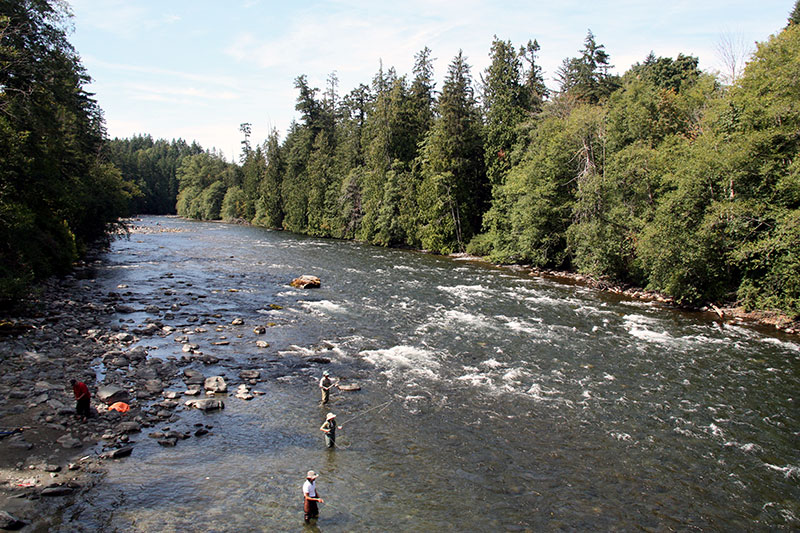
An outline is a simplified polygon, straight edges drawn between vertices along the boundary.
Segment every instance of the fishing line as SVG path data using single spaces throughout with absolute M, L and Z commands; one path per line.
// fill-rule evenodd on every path
M 374 410 L 380 408 L 379 413 L 386 409 L 394 400 L 394 398 L 386 402 L 356 414 L 356 415 L 341 423 L 340 426 L 343 428 L 344 425 L 351 422 L 357 418 Z M 343 449 L 347 449 L 353 444 L 352 439 L 349 444 L 336 444 L 335 446 Z
M 394 401 L 394 398 L 389 400 L 389 401 L 361 412 L 350 418 L 344 422 L 343 421 L 340 425 L 344 426 L 344 424 L 349 423 L 363 415 L 376 409 L 381 408 L 385 409 L 388 405 Z

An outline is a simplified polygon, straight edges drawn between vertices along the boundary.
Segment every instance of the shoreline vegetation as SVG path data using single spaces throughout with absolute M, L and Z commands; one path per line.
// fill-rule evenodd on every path
M 179 140 L 153 140 L 149 135 L 106 140 L 101 108 L 84 88 L 90 79 L 66 36 L 70 16 L 64 3 L 49 1 L 10 3 L 0 18 L 3 54 L 14 59 L 0 74 L 0 140 L 5 150 L 0 151 L 0 305 L 9 306 L 35 281 L 66 272 L 95 240 L 107 238 L 121 218 L 132 214 L 172 214 L 200 220 L 238 220 L 312 236 L 356 240 L 375 245 L 428 250 L 437 254 L 468 253 L 496 264 L 525 265 L 542 272 L 575 272 L 599 286 L 644 288 L 686 307 L 699 307 L 716 301 L 723 316 L 737 308 L 767 316 L 774 310 L 795 321 L 800 314 L 800 87 L 795 82 L 800 73 L 800 0 L 789 15 L 788 25 L 758 45 L 747 63 L 727 73 L 702 72 L 695 56 L 657 57 L 652 53 L 620 75 L 612 74 L 611 56 L 590 30 L 576 57 L 565 58 L 555 74 L 558 90 L 547 88 L 537 57 L 542 45 L 535 38 L 519 46 L 495 36 L 489 51 L 490 65 L 475 79 L 462 52 L 452 59 L 440 88 L 433 73 L 432 51 L 426 47 L 416 55 L 411 75 L 381 66 L 372 81 L 340 95 L 335 73 L 321 92 L 302 74 L 295 79 L 297 119 L 282 138 L 275 129 L 261 145 L 251 142 L 251 124 L 241 123 L 242 149 L 238 163 L 228 162 L 221 153 Z
M 353 240 L 379 246 L 425 250 L 443 255 L 466 253 L 502 265 L 523 265 L 632 295 L 645 293 L 687 309 L 709 306 L 716 315 L 746 317 L 793 331 L 800 314 L 800 254 L 800 88 L 794 81 L 800 74 L 800 8 L 796 8 L 787 26 L 758 46 L 744 69 L 730 76 L 699 71 L 697 58 L 680 54 L 675 58 L 649 56 L 620 76 L 609 74 L 610 56 L 590 31 L 578 56 L 565 59 L 558 73 L 559 91 L 548 90 L 536 58 L 541 45 L 534 40 L 520 47 L 496 37 L 489 53 L 491 64 L 475 83 L 464 55 L 455 56 L 439 89 L 434 81 L 430 49 L 420 50 L 410 76 L 382 67 L 371 81 L 342 96 L 333 77 L 324 92 L 311 86 L 304 75 L 295 79 L 299 117 L 282 139 L 275 129 L 262 144 L 251 144 L 249 123 L 242 124 L 242 151 L 236 164 L 211 151 L 189 154 L 187 145 L 143 136 L 109 141 L 109 154 L 124 176 L 149 198 L 164 182 L 176 192 L 176 214 L 190 219 L 235 221 L 312 236 Z M 175 172 L 152 172 L 161 164 Z

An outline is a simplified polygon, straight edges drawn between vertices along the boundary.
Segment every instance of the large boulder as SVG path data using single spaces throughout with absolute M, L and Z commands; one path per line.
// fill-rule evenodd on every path
M 291 281 L 291 286 L 302 289 L 317 288 L 321 288 L 321 281 L 319 277 L 308 275 L 303 275 Z
M 212 376 L 205 379 L 204 386 L 205 390 L 216 393 L 223 393 L 227 391 L 227 385 L 223 377 L 219 376 Z
M 107 385 L 100 388 L 95 395 L 98 400 L 108 405 L 118 402 L 123 402 L 128 403 L 130 399 L 128 391 L 115 385 Z

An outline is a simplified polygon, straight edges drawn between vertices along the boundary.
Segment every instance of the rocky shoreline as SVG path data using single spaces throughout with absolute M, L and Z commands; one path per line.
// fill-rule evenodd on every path
M 200 423 L 191 428 L 181 427 L 181 411 L 194 408 L 206 411 L 224 408 L 224 399 L 229 398 L 227 379 L 234 389 L 229 396 L 245 402 L 261 392 L 251 388 L 263 379 L 259 368 L 225 367 L 227 377 L 203 374 L 203 367 L 221 362 L 215 355 L 203 354 L 188 338 L 206 329 L 200 326 L 213 322 L 218 336 L 230 328 L 239 331 L 247 327 L 241 319 L 193 319 L 202 323 L 181 329 L 165 324 L 180 309 L 138 309 L 140 302 L 126 300 L 126 292 L 106 291 L 94 283 L 93 272 L 100 259 L 78 264 L 74 272 L 65 278 L 48 280 L 11 316 L 0 318 L 0 426 L 5 434 L 0 441 L 0 530 L 47 531 L 60 526 L 62 511 L 99 481 L 109 465 L 132 454 L 136 438 L 146 435 L 164 446 L 172 447 L 185 438 L 201 438 L 214 428 Z M 183 356 L 148 357 L 148 349 L 135 343 L 152 336 L 171 337 L 182 346 Z M 69 382 L 70 377 L 85 382 L 92 392 L 91 417 L 84 423 L 75 418 L 75 402 Z M 251 334 L 257 346 L 270 346 L 262 338 L 266 328 L 257 326 Z M 118 317 L 144 310 L 148 316 L 141 324 Z M 127 413 L 108 409 L 117 400 L 129 406 Z
M 524 265 L 508 265 L 496 264 L 495 267 L 525 273 L 531 276 L 552 279 L 562 283 L 568 283 L 591 288 L 595 290 L 614 294 L 631 299 L 657 303 L 684 311 L 710 314 L 715 318 L 726 322 L 739 323 L 776 330 L 791 335 L 800 336 L 800 318 L 793 319 L 782 313 L 775 311 L 748 311 L 738 306 L 710 303 L 706 306 L 696 307 L 681 305 L 671 297 L 655 291 L 651 291 L 638 287 L 626 286 L 574 272 L 540 269 Z M 492 264 L 483 258 L 466 254 L 460 253 L 449 255 L 454 259 Z

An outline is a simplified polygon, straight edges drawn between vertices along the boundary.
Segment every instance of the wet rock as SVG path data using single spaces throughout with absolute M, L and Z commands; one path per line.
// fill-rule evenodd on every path
M 167 447 L 172 447 L 176 446 L 178 438 L 164 438 L 157 441 L 159 445 Z
M 223 393 L 227 391 L 227 385 L 223 377 L 219 376 L 212 376 L 205 379 L 204 385 L 204 389 L 211 392 L 218 393 Z
M 250 392 L 246 385 L 243 384 L 239 386 L 235 395 L 236 398 L 248 401 L 253 399 L 255 397 Z
M 266 332 L 266 327 L 262 326 L 256 326 L 253 330 L 254 333 L 258 335 L 265 334 Z
M 128 314 L 136 312 L 134 308 L 130 306 L 122 304 L 120 304 L 116 306 L 115 307 L 116 312 L 123 314 Z
M 203 436 L 209 433 L 209 432 L 207 429 L 203 428 L 198 428 L 194 433 L 195 437 L 198 437 Z
M 194 385 L 204 384 L 205 378 L 202 373 L 198 371 L 193 369 L 188 368 L 184 370 L 184 377 L 183 381 L 188 385 Z
M 68 486 L 62 485 L 52 486 L 46 488 L 41 491 L 40 495 L 50 497 L 67 495 L 72 493 L 74 489 Z
M 191 388 L 187 390 L 182 393 L 187 396 L 196 396 L 200 394 L 202 390 L 195 388 Z
M 294 287 L 303 289 L 320 288 L 321 286 L 321 281 L 319 277 L 307 275 L 303 275 L 291 281 L 290 285 Z
M 20 529 L 26 525 L 25 522 L 18 519 L 5 511 L 0 511 L 0 529 L 7 530 L 16 530 Z
M 125 446 L 120 448 L 103 453 L 101 457 L 108 459 L 116 459 L 126 457 L 131 455 L 133 450 L 133 446 Z
M 134 421 L 121 422 L 123 423 L 118 424 L 116 429 L 121 433 L 133 433 L 141 431 L 141 426 L 138 422 Z
M 240 379 L 255 380 L 260 379 L 261 375 L 259 370 L 250 369 L 248 370 L 242 370 L 239 374 Z
M 96 398 L 100 401 L 108 405 L 118 402 L 129 402 L 129 395 L 128 391 L 117 386 L 113 385 L 106 385 L 99 389 L 96 394 Z
M 134 340 L 134 336 L 130 333 L 124 332 L 123 333 L 119 333 L 113 336 L 116 341 L 125 343 L 127 342 L 131 342 Z
M 163 392 L 164 399 L 165 398 L 169 400 L 173 400 L 176 399 L 180 397 L 180 393 L 179 393 L 175 391 L 167 391 Z
M 244 320 L 241 318 L 235 318 L 231 323 L 231 325 L 238 326 L 238 325 L 242 325 L 244 324 Z
M 164 385 L 162 381 L 158 379 L 149 379 L 144 384 L 146 391 L 151 394 L 158 394 L 163 391 Z
M 259 340 L 260 341 L 256 341 L 255 343 L 258 348 L 267 348 L 270 346 L 268 342 Z
M 212 365 L 217 363 L 221 360 L 217 357 L 209 354 L 205 354 L 207 355 L 203 355 L 200 359 L 204 364 L 208 365 Z
M 186 401 L 185 404 L 189 407 L 195 408 L 204 411 L 210 411 L 215 410 L 224 409 L 224 403 L 220 400 L 209 398 L 203 399 L 194 399 Z
M 183 352 L 188 353 L 194 353 L 195 351 L 199 349 L 199 345 L 195 344 L 190 344 L 188 343 L 183 345 L 182 350 Z

